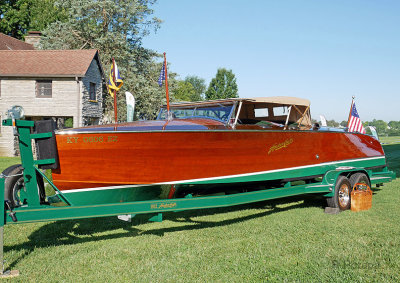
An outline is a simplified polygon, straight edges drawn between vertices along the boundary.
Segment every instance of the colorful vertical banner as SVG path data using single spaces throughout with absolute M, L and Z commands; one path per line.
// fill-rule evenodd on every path
M 163 56 L 164 54 L 164 60 L 163 64 L 158 81 L 159 86 L 162 87 L 162 83 L 165 79 L 166 100 L 167 104 L 167 119 L 169 120 L 171 119 L 169 102 L 169 98 L 168 83 L 167 64 L 166 58 L 166 54 L 164 51 Z
M 113 57 L 112 60 L 112 64 L 108 82 L 107 87 L 110 94 L 113 97 L 114 101 L 114 120 L 116 125 L 118 122 L 117 100 L 117 97 L 116 92 L 121 88 L 123 84 L 123 80 L 120 76 L 119 69 Z M 115 125 L 115 129 L 116 131 L 116 127 Z

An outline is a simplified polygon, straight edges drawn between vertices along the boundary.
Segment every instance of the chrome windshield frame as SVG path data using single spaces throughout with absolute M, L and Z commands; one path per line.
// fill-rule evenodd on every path
M 192 115 L 183 117 L 177 117 L 180 118 L 184 119 L 193 118 L 203 118 L 215 120 L 224 123 L 225 125 L 229 125 L 230 124 L 230 120 L 236 108 L 237 102 L 235 101 L 236 102 L 227 103 L 221 104 L 223 103 L 217 103 L 205 106 L 203 105 L 193 105 L 193 107 L 184 107 L 184 109 L 191 110 L 193 110 Z M 217 107 L 226 108 L 230 107 L 230 109 L 226 119 L 220 119 L 215 117 L 207 116 L 195 115 L 197 110 L 201 110 L 202 108 L 207 109 L 207 107 L 211 108 L 212 107 Z M 161 108 L 157 116 L 156 120 L 164 120 L 161 116 L 165 111 L 166 107 L 161 107 Z M 177 105 L 174 108 L 174 105 L 171 105 L 170 110 L 172 113 L 174 109 L 179 110 L 181 106 Z

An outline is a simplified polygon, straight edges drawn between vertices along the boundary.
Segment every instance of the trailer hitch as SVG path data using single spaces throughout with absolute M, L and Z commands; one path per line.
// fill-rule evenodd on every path
M 12 210 L 11 206 L 11 202 L 9 200 L 5 200 L 5 207 L 9 207 L 8 208 L 10 212 L 10 214 L 9 214 L 13 221 L 13 222 L 17 222 L 18 221 L 16 216 L 16 212 Z

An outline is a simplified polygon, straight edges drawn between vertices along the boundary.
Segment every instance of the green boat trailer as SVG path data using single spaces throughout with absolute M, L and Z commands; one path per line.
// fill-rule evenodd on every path
M 133 216 L 139 214 L 149 214 L 149 221 L 162 221 L 162 215 L 166 212 L 176 212 L 188 210 L 225 207 L 304 194 L 321 194 L 326 197 L 333 197 L 337 179 L 342 175 L 348 175 L 355 171 L 366 174 L 371 181 L 371 185 L 389 182 L 395 178 L 395 174 L 386 167 L 378 172 L 355 167 L 339 168 L 327 171 L 319 182 L 308 183 L 299 185 L 288 180 L 283 187 L 264 189 L 249 192 L 245 192 L 222 195 L 215 195 L 196 197 L 189 194 L 182 198 L 146 200 L 142 201 L 121 202 L 87 205 L 75 205 L 39 170 L 38 165 L 55 163 L 55 159 L 34 160 L 31 140 L 52 138 L 53 132 L 36 134 L 30 132 L 34 125 L 34 121 L 7 119 L 2 121 L 3 126 L 14 126 L 14 132 L 18 137 L 25 187 L 24 192 L 27 204 L 13 208 L 6 203 L 4 192 L 5 176 L 0 175 L 0 210 L 4 212 L 4 217 L 0 218 L 0 274 L 7 275 L 8 273 L 4 271 L 3 258 L 3 236 L 5 224 L 15 224 L 73 219 L 114 216 L 122 215 Z M 55 206 L 48 203 L 41 205 L 37 184 L 37 171 L 53 188 L 65 206 Z

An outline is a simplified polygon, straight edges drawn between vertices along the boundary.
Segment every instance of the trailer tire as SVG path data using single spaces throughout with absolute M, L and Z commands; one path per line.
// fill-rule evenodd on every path
M 349 179 L 350 182 L 352 187 L 353 188 L 355 184 L 360 183 L 362 183 L 368 185 L 370 188 L 370 181 L 366 174 L 364 173 L 356 173 L 352 175 L 351 175 Z
M 338 208 L 343 211 L 349 209 L 351 205 L 351 198 L 350 193 L 351 195 L 352 186 L 348 178 L 344 176 L 339 176 L 336 182 L 335 187 L 334 196 L 327 199 L 328 206 L 334 208 Z
M 17 207 L 26 204 L 26 199 L 24 195 L 25 191 L 21 191 L 24 187 L 23 169 L 22 165 L 18 164 L 19 165 L 14 165 L 7 168 L 1 173 L 5 176 L 4 191 L 4 199 L 10 201 L 11 208 Z M 40 202 L 43 203 L 45 202 L 45 195 L 44 184 L 42 176 L 37 172 L 36 173 L 37 182 L 38 187 Z

